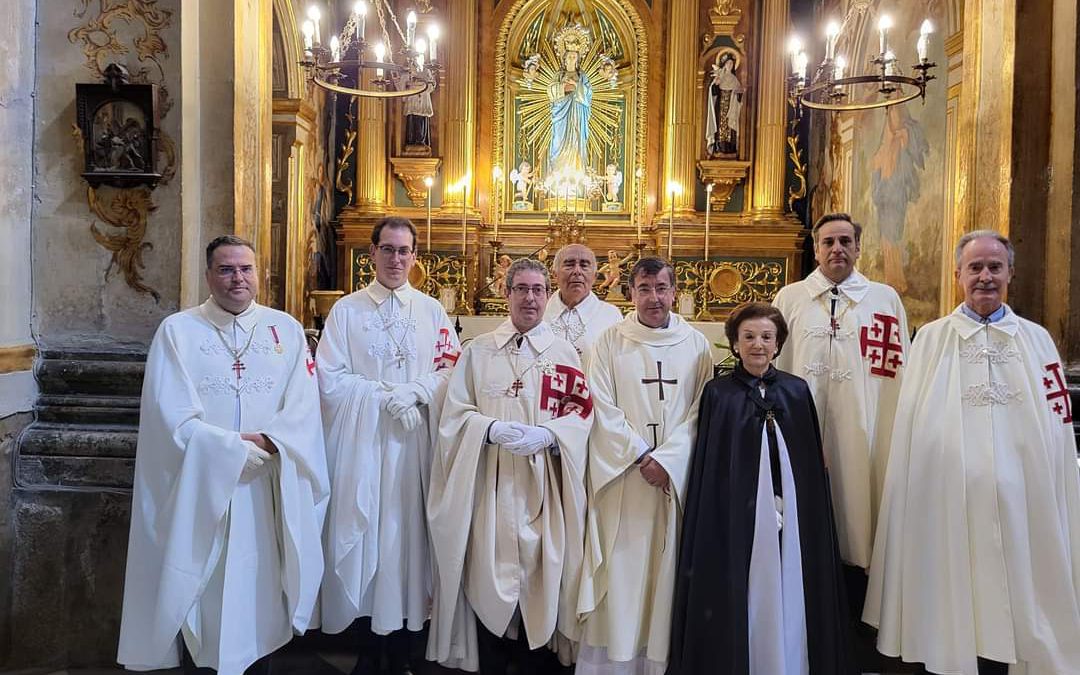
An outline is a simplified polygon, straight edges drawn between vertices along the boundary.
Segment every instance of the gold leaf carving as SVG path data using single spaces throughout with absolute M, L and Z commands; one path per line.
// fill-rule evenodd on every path
M 346 114 L 347 125 L 345 135 L 345 140 L 337 164 L 335 186 L 338 191 L 345 193 L 347 197 L 346 204 L 353 204 L 354 184 L 352 178 L 348 176 L 346 170 L 349 165 L 349 161 L 356 149 L 357 131 L 356 117 L 353 111 L 358 104 L 358 99 L 354 99 L 350 105 Z
M 112 253 L 112 258 L 105 275 L 107 281 L 114 268 L 121 272 L 128 286 L 140 293 L 149 294 L 156 302 L 160 302 L 160 294 L 154 289 L 144 284 L 141 272 L 145 267 L 142 257 L 144 251 L 153 249 L 153 244 L 144 241 L 149 213 L 157 208 L 152 202 L 149 188 L 118 189 L 107 205 L 101 201 L 95 188 L 88 186 L 88 203 L 91 209 L 101 220 L 123 231 L 113 234 L 99 230 L 95 222 L 90 227 L 92 236 L 104 248 Z

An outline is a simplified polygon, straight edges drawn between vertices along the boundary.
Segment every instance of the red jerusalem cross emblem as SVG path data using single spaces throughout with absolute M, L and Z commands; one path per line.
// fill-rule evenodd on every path
M 439 339 L 435 345 L 435 355 L 433 362 L 436 370 L 453 367 L 456 363 L 460 355 L 459 351 L 454 349 L 453 343 L 449 340 L 449 329 L 442 327 L 439 331 Z
M 861 326 L 860 343 L 862 357 L 870 361 L 870 374 L 891 378 L 895 378 L 899 369 L 903 364 L 903 348 L 900 333 L 899 322 L 897 318 L 886 314 L 874 313 L 872 326 Z
M 556 365 L 554 374 L 544 374 L 542 382 L 540 405 L 542 409 L 550 411 L 554 417 L 561 417 L 570 414 L 577 414 L 583 418 L 588 418 L 592 411 L 593 404 L 590 392 L 583 373 L 572 367 L 563 365 Z
M 1047 374 L 1041 379 L 1046 393 L 1046 399 L 1052 411 L 1060 418 L 1064 424 L 1071 424 L 1073 420 L 1071 412 L 1071 403 L 1069 391 L 1065 385 L 1060 363 L 1056 362 L 1044 366 L 1044 370 Z

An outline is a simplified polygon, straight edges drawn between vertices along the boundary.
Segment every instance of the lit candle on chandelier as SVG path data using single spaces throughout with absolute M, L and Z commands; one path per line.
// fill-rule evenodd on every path
M 416 58 L 418 69 L 422 71 L 424 67 L 425 60 L 427 49 L 427 42 L 422 38 L 417 38 L 415 42 L 415 51 L 417 54 Z
M 427 30 L 429 49 L 429 61 L 434 63 L 437 59 L 437 42 L 440 36 L 440 30 L 438 25 L 434 23 L 428 25 Z
M 314 5 L 310 5 L 307 11 L 307 15 L 313 26 L 313 42 L 317 45 L 321 45 L 320 23 L 321 13 L 318 7 Z
M 892 18 L 888 14 L 884 14 L 879 18 L 878 25 L 880 49 L 880 54 L 884 55 L 888 50 L 888 44 L 887 39 L 888 31 L 892 28 L 893 24 Z
M 841 55 L 836 57 L 834 67 L 834 79 L 838 80 L 843 78 L 847 63 L 845 58 Z
M 792 74 L 796 76 L 799 72 L 799 56 L 803 49 L 803 45 L 801 40 L 797 35 L 793 35 L 789 38 L 788 45 L 788 50 L 790 57 Z
M 835 21 L 830 21 L 826 28 L 825 60 L 830 61 L 834 58 L 835 45 L 840 32 L 840 25 Z
M 340 44 L 338 36 L 335 35 L 330 38 L 329 46 L 331 54 L 331 59 L 334 63 L 340 61 Z
M 417 16 L 415 12 L 410 10 L 407 16 L 406 42 L 406 46 L 411 48 L 413 45 L 417 20 Z
M 917 40 L 917 54 L 920 61 L 924 63 L 928 61 L 929 36 L 933 31 L 933 26 L 929 19 L 925 19 L 920 28 L 920 34 Z
M 363 40 L 366 32 L 366 22 L 367 4 L 364 0 L 360 0 L 355 3 L 353 12 L 356 29 L 355 36 L 357 41 Z
M 314 39 L 314 35 L 315 29 L 314 24 L 311 20 L 307 20 L 302 23 L 301 30 L 304 37 L 305 50 L 309 52 L 313 51 Z
M 382 63 L 385 57 L 386 51 L 385 46 L 381 41 L 374 46 L 374 52 L 377 62 Z M 376 77 L 382 78 L 384 74 L 383 68 L 376 68 Z

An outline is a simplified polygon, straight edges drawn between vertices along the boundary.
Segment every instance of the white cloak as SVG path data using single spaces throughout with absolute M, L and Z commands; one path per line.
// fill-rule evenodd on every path
M 586 444 L 592 421 L 592 400 L 575 347 L 555 336 L 544 321 L 530 331 L 520 349 L 513 347 L 514 327 L 508 319 L 497 330 L 477 337 L 466 346 L 450 378 L 431 475 L 428 510 L 436 573 L 435 593 L 427 657 L 450 667 L 478 670 L 474 613 L 490 632 L 504 636 L 517 609 L 531 649 L 553 642 L 561 649 L 579 637 L 576 608 L 584 536 Z M 486 442 L 489 427 L 496 421 L 514 421 L 548 428 L 557 438 L 558 452 L 544 451 L 524 458 Z M 516 397 L 509 394 L 516 374 L 524 385 Z
M 215 669 L 224 675 L 238 675 L 259 658 L 277 649 L 310 626 L 323 569 L 321 538 L 328 488 L 314 368 L 301 326 L 287 314 L 254 304 L 237 317 L 223 310 L 212 300 L 163 320 L 149 349 L 143 386 L 118 661 L 132 671 L 170 668 L 179 665 L 178 636 L 182 632 L 196 665 Z M 251 480 L 240 478 L 248 454 L 239 432 L 263 432 L 279 451 Z M 221 339 L 234 348 L 248 344 L 238 394 L 234 358 Z
M 822 434 L 822 443 L 830 476 L 833 507 L 841 555 L 846 563 L 865 568 L 869 566 L 895 410 L 909 345 L 907 317 L 899 296 L 890 286 L 870 281 L 856 271 L 837 287 L 836 330 L 830 330 L 831 289 L 834 285 L 818 268 L 806 279 L 782 288 L 772 303 L 782 312 L 789 326 L 789 337 L 774 365 L 779 369 L 800 376 L 809 383 L 817 408 Z
M 622 672 L 614 662 L 649 661 L 640 668 L 662 673 L 667 660 L 676 562 L 684 496 L 696 431 L 700 393 L 713 372 L 709 340 L 674 313 L 667 328 L 653 329 L 641 324 L 635 311 L 602 334 L 593 347 L 587 374 L 594 397 L 595 423 L 589 439 L 589 504 L 584 565 L 577 609 L 585 628 L 577 672 L 593 674 Z M 637 462 L 644 446 L 652 449 L 648 454 L 663 466 L 672 481 L 668 493 L 649 485 L 640 474 Z
M 1060 358 L 1046 330 L 1008 311 L 1004 319 L 986 326 L 958 310 L 922 328 L 916 338 L 900 395 L 863 620 L 879 628 L 878 649 L 885 654 L 925 663 L 929 672 L 977 675 L 976 656 L 1019 665 L 1009 671 L 1029 675 L 1080 674 L 1080 488 L 1071 416 Z
M 424 503 L 431 463 L 431 448 L 438 417 L 437 410 L 449 371 L 461 351 L 457 335 L 440 303 L 405 284 L 392 292 L 374 280 L 369 286 L 342 299 L 334 305 L 321 338 L 317 355 L 328 464 L 332 487 L 325 544 L 326 568 L 321 600 L 323 631 L 338 634 L 359 617 L 371 616 L 373 632 L 384 635 L 405 626 L 417 632 L 427 619 L 431 600 L 431 565 Z M 391 385 L 414 383 L 421 399 L 422 425 L 410 432 L 380 407 Z M 404 358 L 398 359 L 399 344 Z
M 549 299 L 545 311 L 544 320 L 550 324 L 551 328 L 557 336 L 571 343 L 578 351 L 583 363 L 587 365 L 589 348 L 603 332 L 623 319 L 621 311 L 615 306 L 598 298 L 591 290 L 582 301 L 572 308 L 568 308 L 557 292 Z

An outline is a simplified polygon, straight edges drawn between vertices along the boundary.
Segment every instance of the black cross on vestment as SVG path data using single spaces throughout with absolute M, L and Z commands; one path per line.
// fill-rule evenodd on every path
M 644 378 L 640 381 L 647 385 L 656 383 L 658 384 L 659 394 L 659 400 L 664 402 L 665 398 L 663 384 L 669 384 L 674 385 L 678 383 L 677 379 L 664 379 L 662 375 L 662 362 L 657 360 L 657 375 L 656 379 Z

